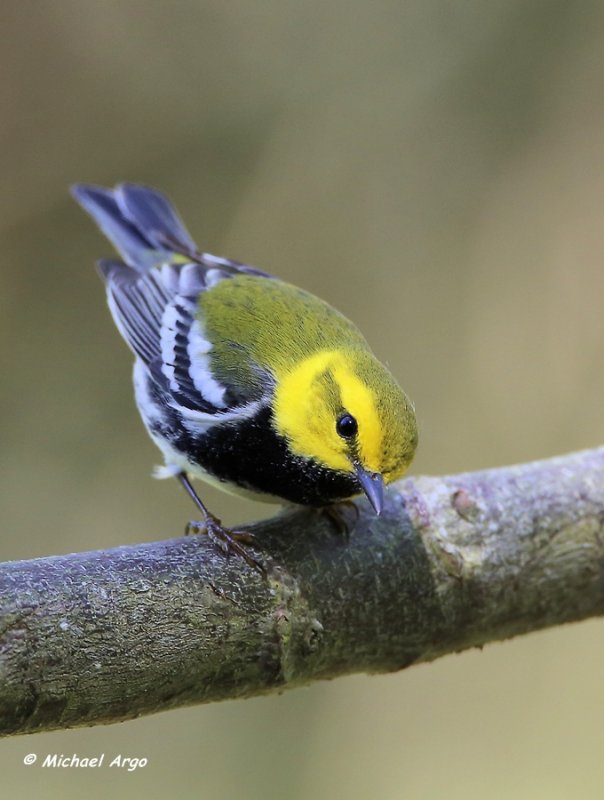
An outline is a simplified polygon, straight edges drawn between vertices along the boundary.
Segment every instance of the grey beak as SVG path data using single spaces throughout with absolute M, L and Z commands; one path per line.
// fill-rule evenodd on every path
M 384 483 L 382 475 L 378 473 L 372 473 L 364 469 L 361 465 L 355 464 L 354 467 L 358 480 L 377 516 L 381 513 L 383 507 L 384 493 Z

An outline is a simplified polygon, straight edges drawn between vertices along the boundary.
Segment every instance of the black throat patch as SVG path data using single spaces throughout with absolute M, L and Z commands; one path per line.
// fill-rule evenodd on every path
M 149 426 L 152 432 L 168 439 L 173 447 L 183 453 L 192 464 L 197 464 L 217 479 L 249 490 L 282 498 L 291 503 L 320 507 L 359 494 L 360 488 L 354 475 L 326 469 L 313 460 L 293 455 L 289 450 L 285 439 L 276 432 L 273 426 L 271 410 L 269 406 L 260 409 L 253 417 L 217 424 L 205 432 L 193 434 L 185 428 L 179 414 L 174 410 L 158 424 Z M 155 394 L 161 390 L 155 385 Z
M 354 476 L 323 468 L 314 461 L 292 455 L 287 446 L 286 440 L 275 431 L 272 424 L 272 413 L 270 407 L 264 407 L 254 416 L 248 419 L 217 425 L 196 440 L 189 441 L 186 449 L 190 457 L 219 480 L 234 483 L 244 488 L 280 497 L 292 503 L 315 506 L 323 506 L 359 493 L 359 488 Z

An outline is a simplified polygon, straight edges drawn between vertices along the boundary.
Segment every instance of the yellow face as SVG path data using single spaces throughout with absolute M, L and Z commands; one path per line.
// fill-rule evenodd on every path
M 370 352 L 362 350 L 329 351 L 324 349 L 299 363 L 294 369 L 278 376 L 274 407 L 277 431 L 286 438 L 292 451 L 301 456 L 313 459 L 325 467 L 340 472 L 352 473 L 358 464 L 369 472 L 382 475 L 386 483 L 400 477 L 411 462 L 417 442 L 417 429 L 412 405 L 386 369 Z

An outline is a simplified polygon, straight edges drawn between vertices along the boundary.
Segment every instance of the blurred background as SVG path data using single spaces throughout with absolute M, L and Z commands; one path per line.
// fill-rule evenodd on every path
M 71 182 L 141 181 L 160 187 L 174 199 L 196 240 L 208 251 L 256 264 L 322 296 L 355 320 L 416 403 L 421 435 L 414 473 L 450 473 L 542 458 L 604 442 L 604 267 L 604 4 L 537 0 L 357 2 L 95 0 L 6 0 L 0 10 L 0 239 L 0 430 L 0 559 L 11 560 L 165 538 L 179 534 L 193 509 L 175 482 L 153 483 L 149 475 L 159 456 L 140 424 L 132 399 L 130 355 L 114 328 L 93 263 L 111 248 L 67 194 Z M 557 798 L 602 796 L 603 624 L 591 621 L 499 644 L 385 677 L 354 676 L 273 697 L 186 709 L 114 726 L 18 738 L 0 743 L 0 767 L 5 796 L 88 797 L 264 798 Z M 22 765 L 27 752 L 147 757 L 144 771 L 44 770 Z M 273 510 L 204 489 L 208 505 L 230 524 L 265 517 Z

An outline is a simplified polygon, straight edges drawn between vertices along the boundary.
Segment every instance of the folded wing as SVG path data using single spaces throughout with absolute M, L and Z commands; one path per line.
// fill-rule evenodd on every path
M 74 197 L 94 219 L 125 261 L 105 260 L 99 261 L 99 270 L 106 283 L 108 302 L 118 329 L 129 346 L 146 366 L 152 379 L 169 395 L 172 403 L 189 415 L 214 415 L 225 414 L 258 399 L 256 387 L 250 387 L 250 397 L 238 387 L 237 400 L 212 375 L 212 346 L 205 336 L 202 320 L 197 313 L 199 295 L 221 281 L 241 272 L 269 277 L 265 273 L 248 266 L 199 252 L 175 210 L 162 194 L 149 188 L 132 184 L 121 184 L 114 190 L 79 184 L 72 189 Z

